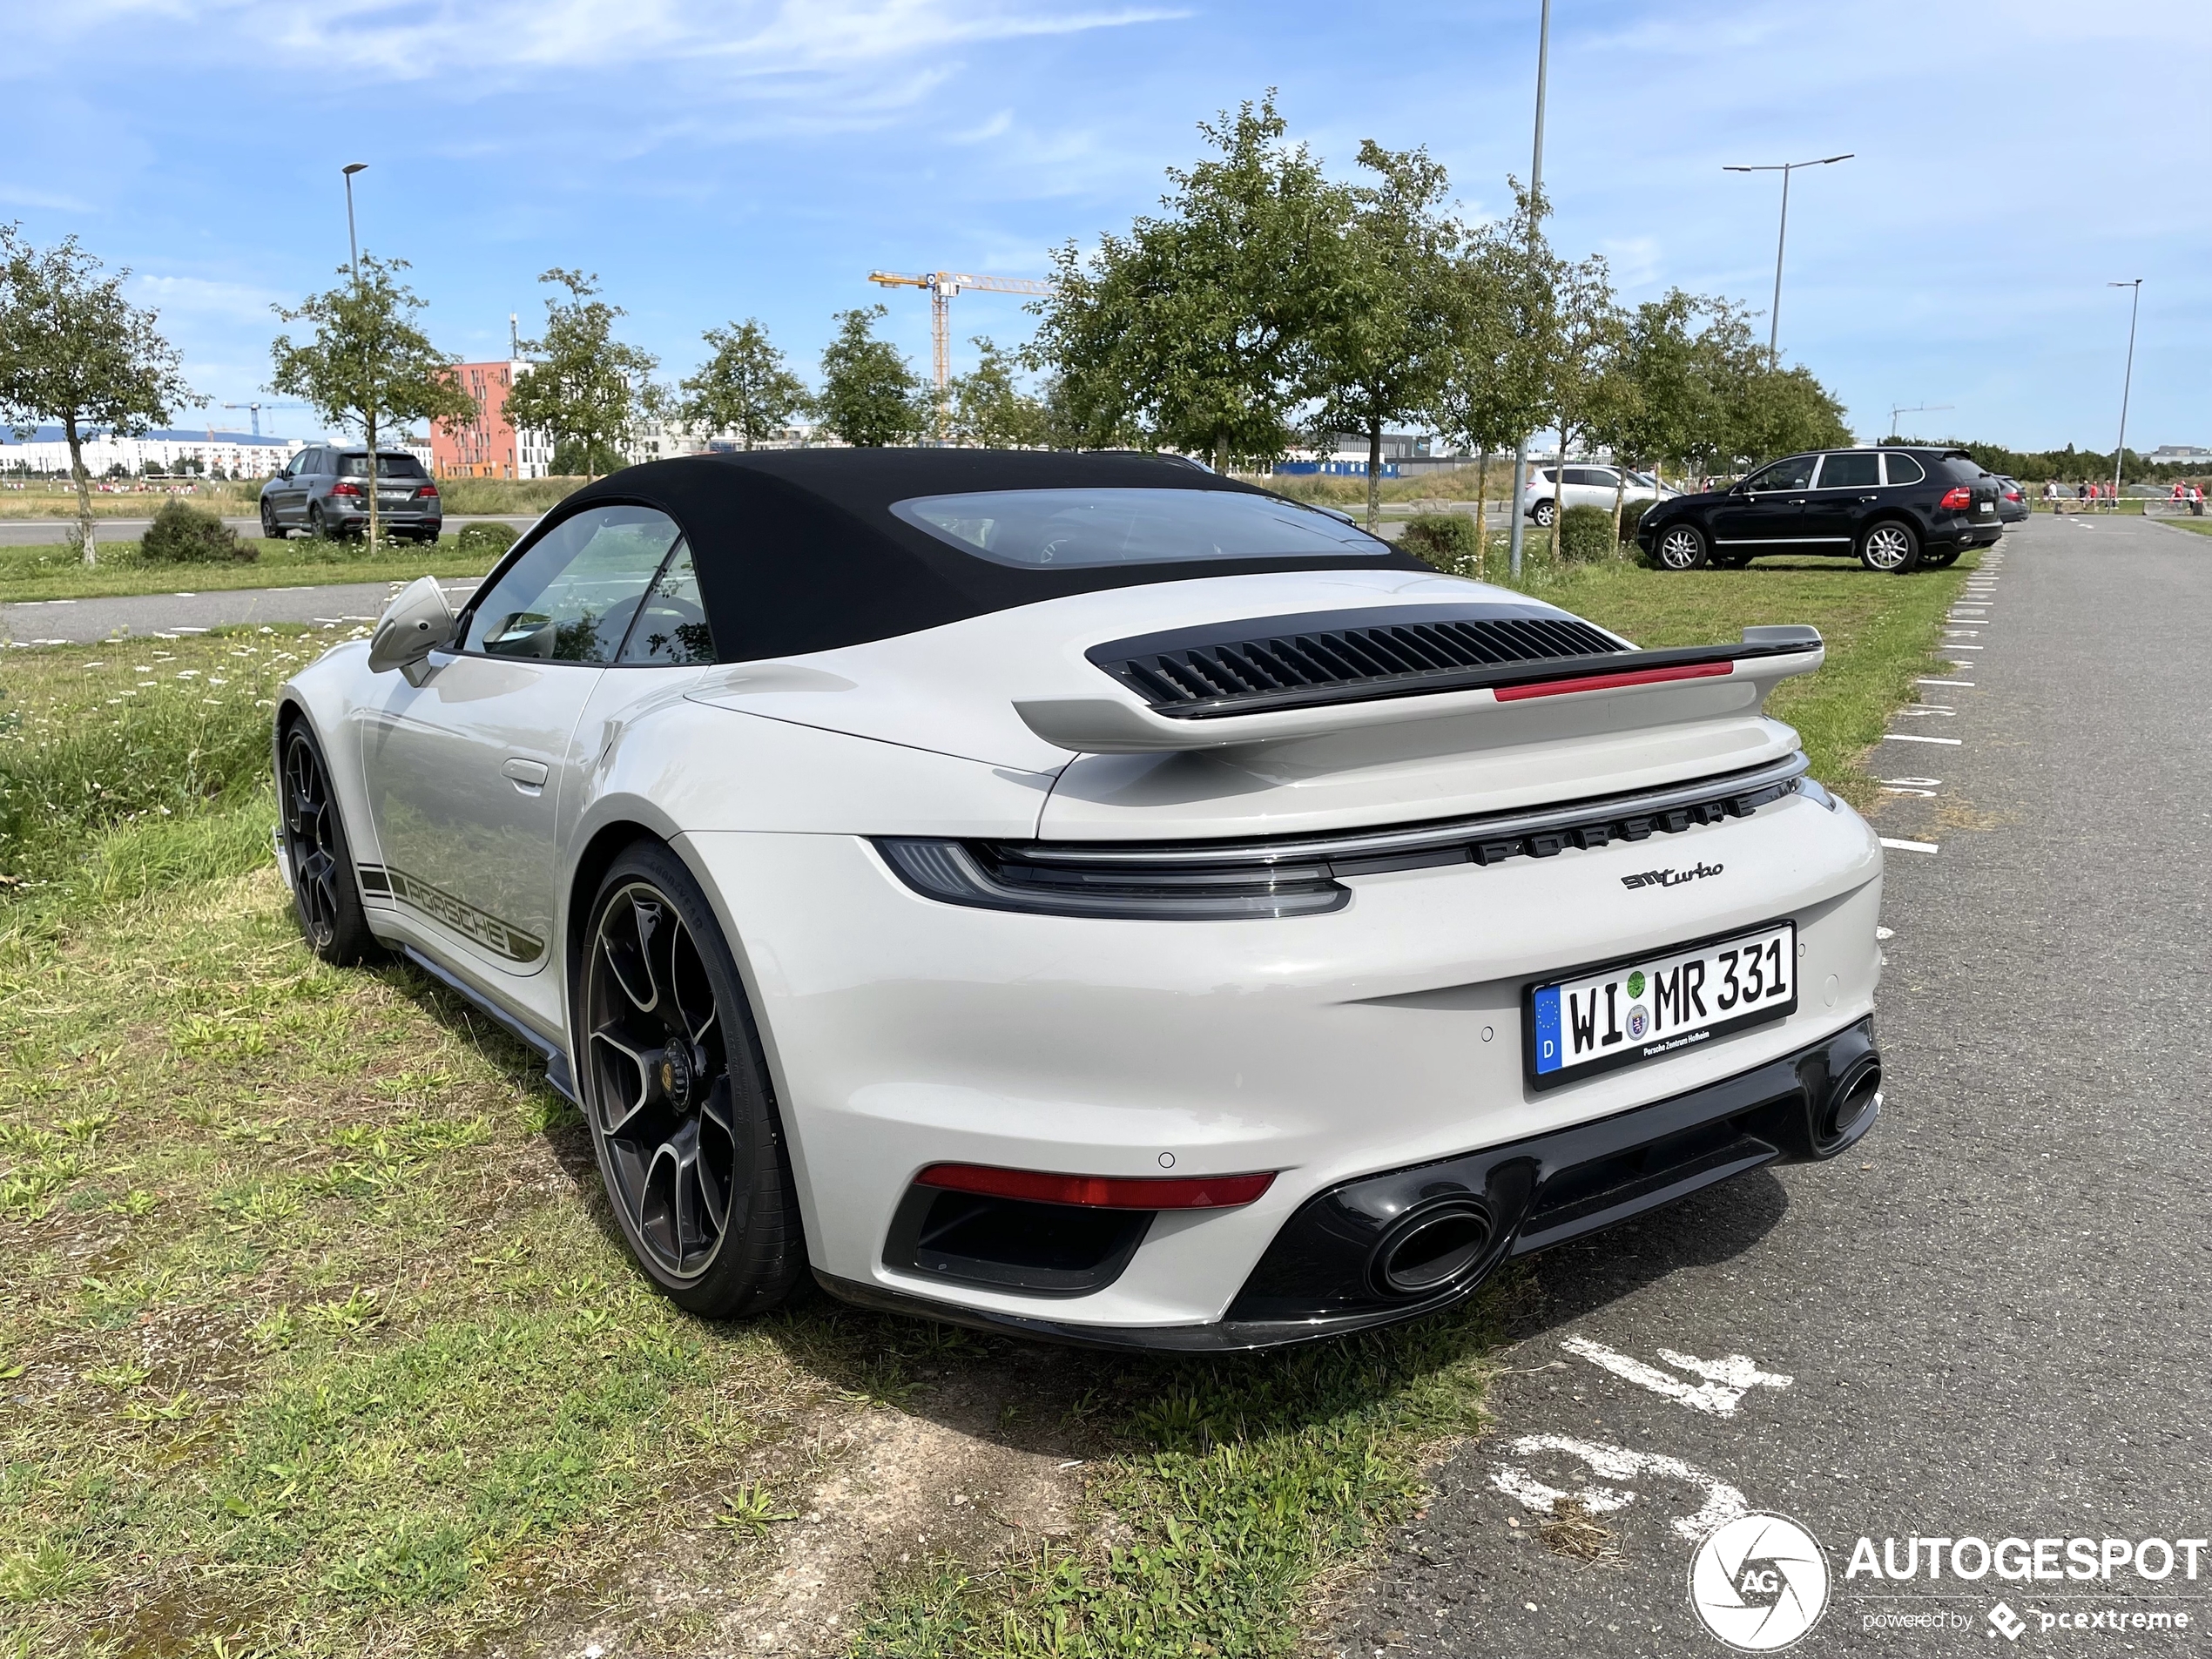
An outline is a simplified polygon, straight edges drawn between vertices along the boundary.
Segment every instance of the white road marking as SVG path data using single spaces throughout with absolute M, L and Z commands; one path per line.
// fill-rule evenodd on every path
M 1915 705 L 1904 706 L 1898 711 L 1902 715 L 1916 718 L 1931 715 L 1945 718 L 1955 718 L 1955 710 L 1944 705 Z
M 1975 683 L 1962 680 L 1927 678 L 1920 678 L 1916 683 L 1923 685 L 1957 687 L 1973 689 Z
M 1978 651 L 1985 648 L 1979 646 L 1956 645 L 1946 644 L 1939 647 L 1937 655 L 1959 651 Z
M 1956 738 L 1891 732 L 1885 734 L 1884 740 L 1911 741 L 1958 746 L 1962 746 L 1963 740 Z
M 1878 941 L 1888 940 L 1895 936 L 1893 929 L 1885 926 L 1878 926 L 1877 932 Z
M 1939 852 L 1939 844 L 1924 842 L 1886 837 L 1881 837 L 1880 843 L 1884 847 L 1897 850 L 1911 851 L 1932 854 Z
M 1705 1379 L 1695 1385 L 1586 1337 L 1574 1335 L 1563 1339 L 1561 1347 L 1616 1376 L 1709 1416 L 1733 1417 L 1743 1397 L 1754 1386 L 1788 1388 L 1793 1378 L 1761 1372 L 1750 1358 L 1736 1354 L 1716 1361 L 1706 1361 L 1664 1349 L 1657 1351 L 1668 1365 Z
M 1883 786 L 1881 792 L 1885 793 L 1927 799 L 1936 799 L 1937 791 L 1930 788 L 1892 786 Z
M 1928 777 L 1898 777 L 1877 781 L 1885 784 L 1919 788 L 1932 788 L 1940 786 L 1942 779 Z
M 1675 1518 L 1669 1524 L 1677 1535 L 1696 1543 L 1750 1511 L 1743 1493 L 1676 1458 L 1551 1434 L 1521 1436 L 1512 1443 L 1511 1451 L 1523 1458 L 1547 1450 L 1574 1457 L 1588 1465 L 1595 1475 L 1620 1480 L 1641 1474 L 1669 1477 L 1704 1491 L 1705 1501 L 1693 1514 Z M 1615 1512 L 1635 1501 L 1635 1494 L 1610 1487 L 1590 1486 L 1571 1494 L 1545 1485 L 1518 1467 L 1502 1464 L 1492 1477 L 1493 1487 L 1548 1516 L 1560 1497 L 1576 1497 L 1595 1514 Z

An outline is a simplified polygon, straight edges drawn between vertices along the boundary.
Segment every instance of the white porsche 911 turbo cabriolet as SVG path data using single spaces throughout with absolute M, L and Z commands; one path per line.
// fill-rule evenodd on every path
M 720 1317 L 771 1307 L 806 1272 L 848 1301 L 1068 1341 L 1198 1351 L 1264 1346 L 1381 1325 L 1452 1305 L 1497 1265 L 1770 1162 L 1830 1158 L 1868 1131 L 1881 1104 L 1872 1022 L 1882 852 L 1863 820 L 1809 778 L 1795 732 L 1761 713 L 1770 690 L 1823 660 L 1814 630 L 1759 627 L 1732 644 L 1650 651 L 1521 594 L 1442 575 L 1335 517 L 1169 458 L 934 449 L 780 451 L 655 462 L 578 490 L 522 539 L 456 617 L 428 580 L 401 595 L 368 641 L 339 645 L 287 685 L 275 715 L 280 857 L 309 942 L 334 962 L 400 952 L 533 1044 L 587 1120 L 614 1214 L 641 1268 L 684 1307 Z

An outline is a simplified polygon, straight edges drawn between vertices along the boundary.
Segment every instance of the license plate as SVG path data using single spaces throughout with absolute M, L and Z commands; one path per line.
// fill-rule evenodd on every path
M 1985 513 L 1994 511 L 1994 504 L 1991 502 L 1981 502 L 1979 510 Z
M 1785 921 L 1706 943 L 1647 955 L 1529 988 L 1526 998 L 1525 1059 L 1530 1086 L 1542 1089 L 1619 1067 L 1654 1060 L 1705 1043 L 1729 1032 L 1787 1015 L 1797 1009 L 1795 923 Z

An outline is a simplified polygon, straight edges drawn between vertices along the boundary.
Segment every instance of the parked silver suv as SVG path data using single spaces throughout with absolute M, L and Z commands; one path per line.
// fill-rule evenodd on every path
M 302 450 L 285 469 L 264 483 L 259 503 L 262 536 L 275 540 L 300 529 L 316 537 L 357 538 L 365 534 L 368 522 L 369 466 L 367 448 L 320 447 Z M 376 471 L 377 512 L 382 533 L 395 539 L 435 543 L 442 530 L 442 503 L 436 485 L 416 457 L 402 451 L 379 450 Z

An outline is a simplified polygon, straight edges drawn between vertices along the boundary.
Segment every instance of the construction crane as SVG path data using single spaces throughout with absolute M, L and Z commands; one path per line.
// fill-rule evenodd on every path
M 884 287 L 911 287 L 928 291 L 932 297 L 933 354 L 934 378 L 941 420 L 946 409 L 949 376 L 949 302 L 961 290 L 1040 295 L 1053 293 L 1051 283 L 1030 279 L 994 277 L 944 271 L 912 274 L 878 271 L 871 271 L 868 280 Z
M 251 413 L 252 432 L 254 436 L 260 436 L 259 415 L 262 409 L 296 408 L 308 407 L 303 404 L 290 402 L 258 402 L 233 403 L 226 402 L 221 406 L 227 409 L 248 409 Z

